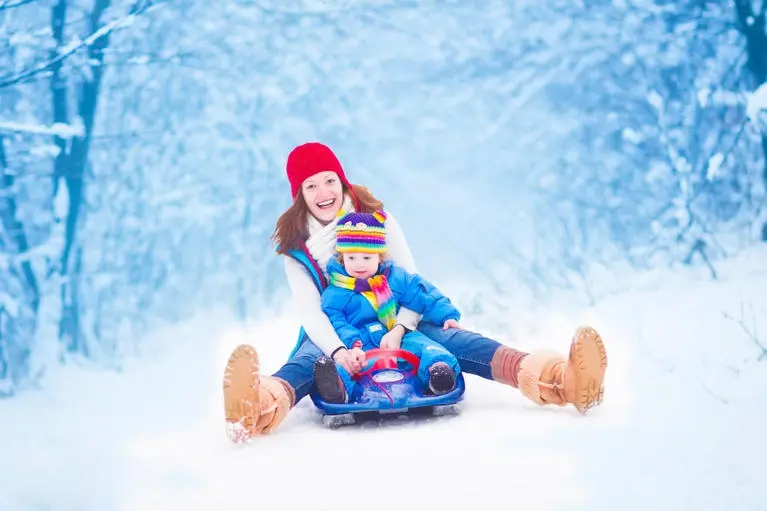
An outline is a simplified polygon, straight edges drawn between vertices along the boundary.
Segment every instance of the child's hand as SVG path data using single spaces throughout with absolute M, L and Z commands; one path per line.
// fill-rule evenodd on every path
M 346 370 L 349 374 L 354 375 L 362 370 L 362 363 L 360 363 L 358 359 L 352 352 L 358 349 L 356 347 L 352 350 L 347 350 L 345 349 L 337 351 L 333 359 Z M 364 357 L 364 352 L 362 354 Z
M 351 355 L 352 360 L 359 364 L 360 370 L 364 367 L 366 360 L 366 354 L 362 349 L 358 347 L 354 347 L 350 352 L 350 357 Z
M 447 330 L 449 328 L 455 328 L 460 330 L 462 328 L 459 324 L 455 319 L 449 319 L 444 322 L 443 326 L 443 330 Z
M 395 350 L 400 348 L 402 339 L 402 336 L 398 334 L 396 330 L 394 330 L 389 332 L 383 336 L 380 344 L 380 348 L 385 349 L 390 349 Z
M 395 328 L 383 336 L 380 344 L 380 348 L 385 349 L 397 350 L 400 349 L 403 335 L 400 331 L 400 328 Z M 386 357 L 385 360 L 389 360 L 391 364 L 396 367 L 397 361 L 396 357 Z
M 401 325 L 395 325 L 390 331 L 383 335 L 380 343 L 380 347 L 384 349 L 399 349 L 401 345 L 401 341 L 405 334 L 405 328 Z

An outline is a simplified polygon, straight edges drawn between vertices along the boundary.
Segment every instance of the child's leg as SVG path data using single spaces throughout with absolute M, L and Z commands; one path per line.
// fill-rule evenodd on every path
M 347 402 L 352 395 L 357 385 L 348 372 L 341 365 L 336 363 L 330 357 L 324 356 L 317 360 L 314 367 L 314 379 L 317 390 L 324 401 L 335 403 L 342 403 Z
M 401 349 L 412 352 L 421 359 L 417 376 L 422 383 L 436 393 L 446 392 L 453 389 L 456 378 L 460 371 L 460 366 L 457 359 L 449 351 L 439 344 L 431 340 L 419 332 L 415 331 L 404 336 L 401 345 Z
M 358 385 L 356 381 L 352 379 L 351 374 L 341 365 L 336 363 L 335 365 L 340 379 L 345 390 L 347 398 L 347 400 L 351 398 Z

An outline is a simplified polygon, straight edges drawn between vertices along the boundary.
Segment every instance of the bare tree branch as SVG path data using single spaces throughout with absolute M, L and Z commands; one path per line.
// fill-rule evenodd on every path
M 39 0 L 17 0 L 15 3 L 10 0 L 6 0 L 0 3 L 0 11 L 6 10 L 37 2 Z
M 767 347 L 761 344 L 758 335 L 756 321 L 756 317 L 753 310 L 753 305 L 750 304 L 750 309 L 752 318 L 752 327 L 750 328 L 745 324 L 744 311 L 744 306 L 741 301 L 740 314 L 740 319 L 735 319 L 726 313 L 722 313 L 724 317 L 738 324 L 746 335 L 750 338 L 760 351 L 757 361 L 762 361 L 762 359 L 767 358 Z

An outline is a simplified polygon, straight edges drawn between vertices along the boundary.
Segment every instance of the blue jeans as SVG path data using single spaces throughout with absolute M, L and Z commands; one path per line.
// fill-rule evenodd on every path
M 432 340 L 440 344 L 446 349 L 457 359 L 462 372 L 479 376 L 483 378 L 492 380 L 490 365 L 492 359 L 501 344 L 480 334 L 464 330 L 454 329 L 442 330 L 441 326 L 423 321 L 419 324 L 418 330 Z M 296 396 L 296 403 L 309 394 L 313 385 L 313 368 L 315 361 L 323 355 L 322 351 L 314 345 L 308 337 L 304 337 L 298 350 L 273 376 L 281 378 L 287 382 L 294 388 Z

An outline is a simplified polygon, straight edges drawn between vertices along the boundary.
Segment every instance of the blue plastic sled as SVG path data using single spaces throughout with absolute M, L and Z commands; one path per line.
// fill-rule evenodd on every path
M 323 415 L 323 423 L 330 428 L 353 424 L 369 419 L 381 418 L 387 416 L 417 415 L 422 414 L 435 416 L 452 415 L 459 413 L 459 404 L 465 391 L 465 382 L 462 374 L 457 375 L 455 388 L 450 392 L 436 396 L 426 391 L 416 376 L 420 360 L 413 353 L 403 350 L 374 349 L 366 352 L 367 362 L 364 370 L 353 377 L 359 383 L 347 403 L 338 404 L 324 401 L 314 388 L 310 394 L 311 399 Z M 400 363 L 394 364 L 392 357 L 398 359 Z
M 383 415 L 395 416 L 399 415 L 424 413 L 439 416 L 459 413 L 458 403 L 464 394 L 465 384 L 461 373 L 456 380 L 456 388 L 450 392 L 439 396 L 429 395 L 415 376 L 420 360 L 412 353 L 401 350 L 385 350 L 377 349 L 366 352 L 370 363 L 376 360 L 369 369 L 365 369 L 357 379 L 360 384 L 348 403 L 343 404 L 327 403 L 313 390 L 310 396 L 315 405 L 323 414 L 323 421 L 326 426 L 333 427 L 354 423 L 361 419 L 376 417 Z M 304 267 L 313 280 L 320 295 L 328 284 L 318 264 L 311 256 L 307 248 L 303 245 L 301 250 L 291 250 L 287 254 Z M 302 327 L 299 332 L 298 339 L 290 357 L 296 353 L 307 337 Z M 393 355 L 407 363 L 394 366 L 388 363 Z

